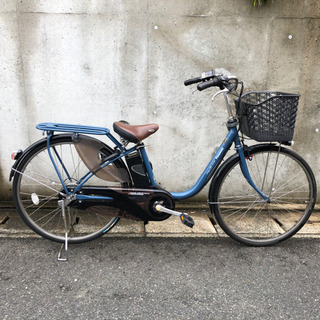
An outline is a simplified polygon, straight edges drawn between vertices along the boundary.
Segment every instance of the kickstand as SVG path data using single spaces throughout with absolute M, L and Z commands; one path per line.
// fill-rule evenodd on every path
M 67 220 L 65 212 L 65 200 L 63 199 L 64 200 L 59 200 L 58 203 L 61 206 L 62 210 L 62 217 L 64 222 L 65 234 L 65 240 L 63 244 L 62 244 L 58 254 L 58 261 L 67 261 L 68 259 L 68 235 Z
M 58 254 L 58 261 L 67 261 L 68 259 L 68 236 L 66 232 L 65 237 L 65 242 L 62 244 Z

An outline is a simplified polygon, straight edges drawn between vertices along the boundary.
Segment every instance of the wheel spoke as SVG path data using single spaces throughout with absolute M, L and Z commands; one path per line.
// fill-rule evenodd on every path
M 29 154 L 19 165 L 15 170 L 14 185 L 14 198 L 18 211 L 30 228 L 41 235 L 53 241 L 64 242 L 65 228 L 64 222 L 62 218 L 62 210 L 57 201 L 64 198 L 64 189 L 58 177 L 47 151 L 46 141 L 33 152 Z M 77 209 L 71 201 L 64 211 L 68 212 L 68 221 L 69 239 L 70 243 L 74 243 L 88 241 L 100 236 L 112 228 L 119 219 L 111 214 L 117 215 L 119 209 L 114 209 L 107 207 L 99 207 L 100 209 L 96 211 L 91 208 Z M 79 179 L 87 174 L 88 170 L 86 166 L 82 161 L 77 152 L 71 137 L 63 137 L 55 136 L 51 141 L 51 147 L 53 158 L 59 172 L 67 187 L 69 183 L 75 184 Z M 94 175 L 88 182 L 88 186 L 102 186 L 102 181 Z M 104 186 L 107 186 L 112 183 L 112 186 L 118 186 L 114 182 L 103 181 Z M 120 161 L 119 167 L 114 170 L 124 170 Z
M 239 159 L 226 161 L 219 180 L 214 181 L 218 184 L 213 185 L 209 197 L 209 204 L 221 228 L 230 236 L 243 243 L 254 245 L 267 245 L 274 244 L 291 236 L 302 227 L 310 215 L 314 205 L 316 188 L 312 171 L 302 159 L 290 150 L 275 146 L 258 146 L 252 153 L 253 157 L 251 161 L 247 161 L 249 171 L 252 178 L 258 187 L 270 197 L 270 204 L 259 197 L 239 172 Z

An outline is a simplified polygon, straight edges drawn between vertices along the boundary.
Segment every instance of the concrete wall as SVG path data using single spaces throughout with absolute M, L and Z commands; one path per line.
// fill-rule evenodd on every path
M 1 185 L 0 189 L 2 198 L 10 197 L 11 189 L 8 178 L 11 165 L 10 152 L 14 149 L 27 147 L 30 143 L 41 138 L 41 132 L 35 129 L 37 122 L 50 121 L 111 127 L 114 120 L 125 119 L 134 124 L 156 121 L 160 126 L 160 130 L 146 141 L 157 179 L 167 189 L 177 191 L 189 187 L 194 183 L 226 132 L 225 126 L 226 114 L 221 97 L 212 105 L 210 92 L 193 92 L 193 88 L 183 87 L 183 81 L 193 76 L 199 76 L 202 71 L 223 67 L 245 81 L 246 89 L 265 90 L 281 90 L 301 94 L 294 149 L 303 155 L 311 165 L 319 182 L 320 172 L 320 133 L 315 129 L 320 128 L 320 96 L 319 92 L 320 74 L 319 32 L 320 2 L 316 0 L 275 0 L 260 8 L 253 8 L 249 0 L 157 0 L 136 0 L 132 1 L 112 0 L 1 0 L 0 15 L 0 162 Z

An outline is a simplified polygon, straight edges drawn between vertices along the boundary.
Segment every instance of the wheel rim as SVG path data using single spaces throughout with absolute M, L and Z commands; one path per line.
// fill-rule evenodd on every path
M 65 238 L 65 231 L 64 222 L 62 218 L 62 210 L 57 201 L 62 198 L 60 193 L 63 189 L 52 164 L 45 145 L 39 151 L 28 159 L 20 168 L 17 176 L 16 191 L 16 199 L 18 210 L 29 227 L 41 235 L 54 241 L 63 242 Z M 119 210 L 111 207 L 92 207 L 85 210 L 80 210 L 70 207 L 66 207 L 66 211 L 68 230 L 68 235 L 70 243 L 77 243 L 91 240 L 110 230 L 116 223 L 120 219 L 116 217 Z M 54 159 L 58 163 L 57 153 L 61 157 L 69 173 L 69 178 L 66 174 L 61 165 L 57 165 L 63 181 L 69 181 L 67 185 L 69 189 L 76 181 L 89 171 L 80 158 L 71 140 L 53 144 L 56 152 L 52 152 Z M 91 185 L 117 186 L 121 185 L 120 183 L 103 181 L 94 176 L 89 180 Z
M 253 244 L 268 244 L 272 244 L 288 238 L 300 229 L 309 217 L 314 204 L 313 194 L 314 194 L 313 186 L 311 177 L 307 169 L 294 157 L 288 153 L 275 151 L 254 153 L 252 160 L 247 161 L 250 174 L 254 182 L 264 193 L 270 197 L 271 202 L 267 203 L 255 192 L 242 175 L 239 162 L 236 162 L 229 170 L 221 184 L 218 192 L 218 196 L 214 210 L 219 210 L 220 223 L 222 228 L 230 235 L 240 241 Z

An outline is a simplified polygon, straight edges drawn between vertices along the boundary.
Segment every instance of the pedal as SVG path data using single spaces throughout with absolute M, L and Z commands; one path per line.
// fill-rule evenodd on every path
M 194 221 L 192 217 L 184 213 L 183 212 L 180 216 L 180 219 L 182 223 L 191 228 L 195 225 Z

